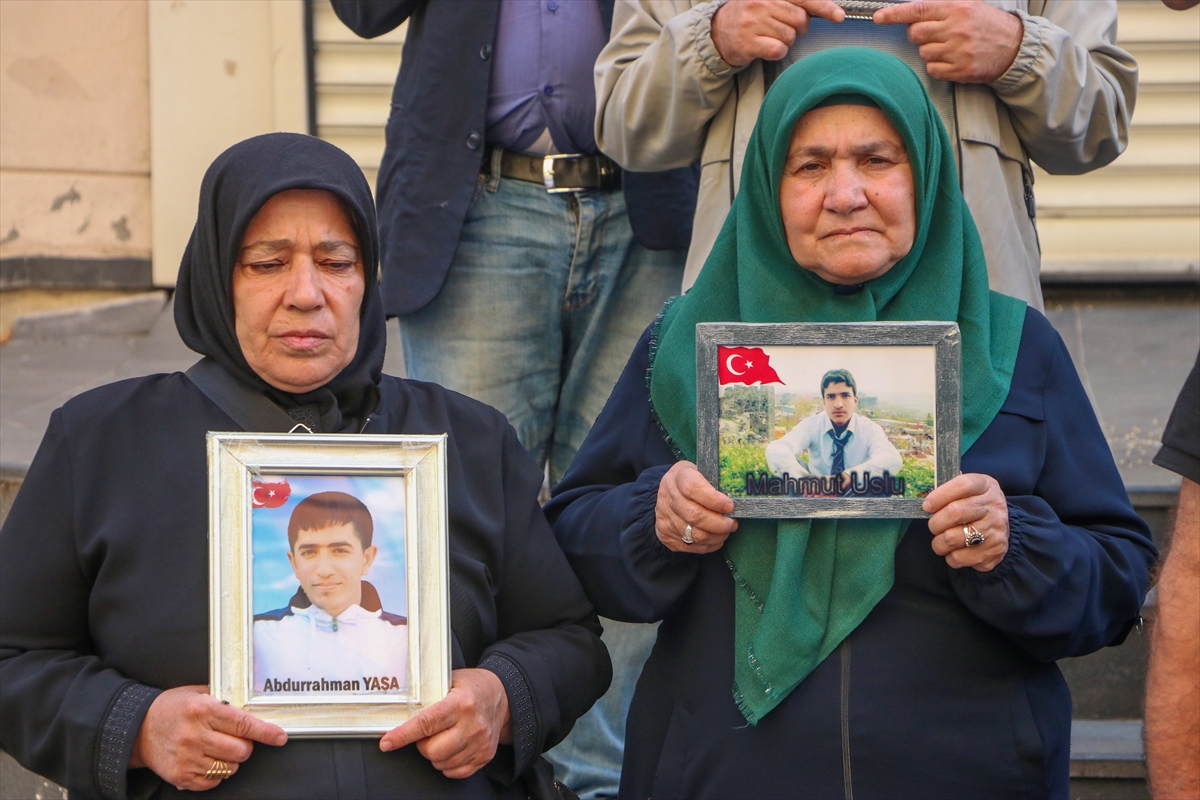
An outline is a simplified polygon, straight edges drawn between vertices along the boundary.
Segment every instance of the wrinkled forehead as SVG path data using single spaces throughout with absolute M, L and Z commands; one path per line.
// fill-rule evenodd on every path
M 808 150 L 814 152 L 833 152 L 841 150 L 890 148 L 907 155 L 908 149 L 902 136 L 883 111 L 876 106 L 857 103 L 820 104 L 801 115 L 793 127 L 788 149 L 789 156 Z
M 296 231 L 303 226 L 317 229 L 319 236 L 316 244 L 330 248 L 340 245 L 358 251 L 360 239 L 357 213 L 344 199 L 332 192 L 324 189 L 292 188 L 274 194 L 263 203 L 247 223 L 240 244 L 243 253 L 249 248 L 277 249 L 291 242 Z

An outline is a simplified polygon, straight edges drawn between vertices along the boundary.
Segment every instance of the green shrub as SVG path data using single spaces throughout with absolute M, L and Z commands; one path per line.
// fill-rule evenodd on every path
M 730 496 L 745 496 L 745 475 L 749 472 L 769 472 L 765 456 L 765 451 L 763 445 L 747 444 L 725 444 L 723 441 L 720 445 L 719 471 L 720 481 L 719 490 Z
M 903 465 L 898 477 L 903 477 L 906 483 L 905 490 L 905 497 L 925 497 L 935 487 L 935 472 L 933 462 L 927 460 L 909 457 L 903 457 Z

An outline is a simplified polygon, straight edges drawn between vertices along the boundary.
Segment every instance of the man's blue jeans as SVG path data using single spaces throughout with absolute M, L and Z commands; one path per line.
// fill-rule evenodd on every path
M 604 405 L 637 340 L 668 298 L 680 291 L 684 251 L 650 251 L 633 241 L 621 190 L 551 194 L 537 184 L 517 180 L 481 177 L 443 288 L 431 304 L 399 320 L 408 377 L 435 382 L 490 404 L 505 413 L 525 447 L 542 463 L 548 463 L 551 486 L 559 480 Z
M 551 194 L 537 184 L 510 179 L 480 178 L 444 287 L 428 306 L 399 320 L 407 377 L 435 382 L 490 404 L 505 413 L 524 446 L 547 468 L 552 486 L 561 478 L 607 399 L 641 334 L 669 297 L 680 291 L 685 251 L 650 251 L 634 242 L 621 190 Z M 577 725 L 566 741 L 549 753 L 558 778 L 576 790 L 584 800 L 615 794 L 622 760 L 625 718 L 635 683 L 655 638 L 655 627 L 605 621 L 605 640 L 614 658 L 614 687 Z M 495 149 L 492 175 L 498 175 L 500 149 Z

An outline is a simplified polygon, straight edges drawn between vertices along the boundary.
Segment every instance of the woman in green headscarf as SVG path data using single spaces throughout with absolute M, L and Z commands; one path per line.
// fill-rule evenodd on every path
M 1155 550 L 1133 509 L 1065 348 L 1045 318 L 1018 301 L 990 292 L 978 236 L 962 197 L 947 136 L 916 75 L 897 59 L 873 50 L 847 48 L 811 55 L 783 73 L 767 96 L 748 147 L 738 196 L 697 284 L 647 332 L 547 510 L 564 550 L 601 615 L 628 621 L 664 621 L 630 709 L 621 791 L 622 797 L 837 796 L 1067 797 L 1071 704 L 1055 659 L 1094 651 L 1122 638 L 1137 619 Z M 924 520 L 733 520 L 732 502 L 696 472 L 695 324 L 702 322 L 842 322 L 942 320 L 959 323 L 963 354 L 962 474 L 929 493 Z

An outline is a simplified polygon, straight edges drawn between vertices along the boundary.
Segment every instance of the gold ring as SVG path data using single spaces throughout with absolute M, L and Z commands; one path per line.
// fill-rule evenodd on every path
M 219 759 L 214 761 L 212 765 L 205 774 L 204 777 L 207 779 L 217 778 L 222 780 L 232 775 L 233 771 L 225 761 Z
M 963 528 L 965 547 L 972 548 L 981 545 L 985 541 L 986 536 L 971 525 L 964 525 Z

